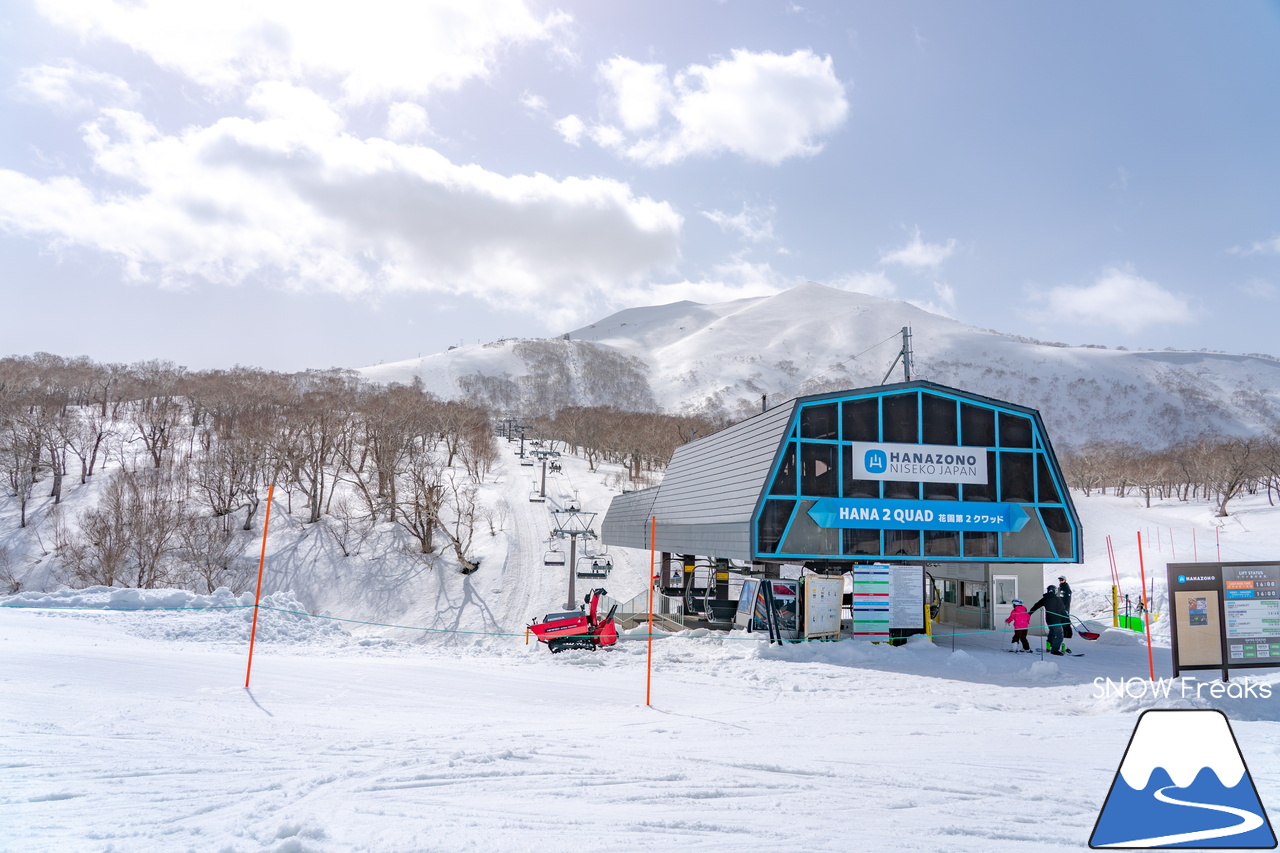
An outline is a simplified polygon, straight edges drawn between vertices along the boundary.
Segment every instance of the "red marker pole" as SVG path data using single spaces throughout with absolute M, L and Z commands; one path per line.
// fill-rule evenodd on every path
M 252 661 L 252 657 L 256 635 L 256 626 L 258 619 L 259 606 L 265 561 L 265 555 L 274 484 L 268 488 L 267 505 L 264 521 L 263 537 L 253 616 L 251 632 L 251 636 L 246 674 L 245 688 L 249 689 Z
M 653 591 L 656 583 L 655 566 L 656 532 L 656 516 L 651 518 L 651 525 L 650 538 L 651 544 L 648 607 L 648 639 L 646 689 L 646 706 L 651 706 L 651 683 L 653 636 Z
M 1144 612 L 1144 619 L 1148 649 L 1150 680 L 1154 682 L 1154 669 L 1150 627 L 1151 617 L 1151 612 L 1147 594 L 1141 532 L 1137 533 Z

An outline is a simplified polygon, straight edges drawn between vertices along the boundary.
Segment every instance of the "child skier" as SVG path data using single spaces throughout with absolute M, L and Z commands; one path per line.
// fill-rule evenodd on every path
M 1011 643 L 1022 642 L 1022 651 L 1031 652 L 1027 637 L 1030 620 L 1030 616 L 1021 599 L 1013 599 L 1012 603 L 1013 607 L 1011 614 L 1006 620 L 1006 624 L 1012 623 L 1015 629 L 1014 633 L 1010 641 Z

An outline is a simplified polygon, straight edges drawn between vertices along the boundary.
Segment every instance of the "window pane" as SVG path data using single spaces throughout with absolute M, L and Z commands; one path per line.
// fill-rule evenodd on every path
M 915 482 L 905 481 L 884 481 L 884 497 L 888 499 L 920 500 L 920 484 Z
M 957 580 L 943 579 L 943 600 L 945 603 L 958 604 L 958 584 Z
M 923 443 L 954 446 L 958 444 L 957 407 L 956 401 L 928 394 L 922 394 Z
M 905 556 L 921 556 L 920 531 L 891 531 L 885 530 L 885 555 Z
M 789 442 L 784 449 L 782 462 L 770 490 L 770 495 L 796 495 L 796 472 L 795 443 Z
M 1037 454 L 1037 468 L 1038 472 L 1037 487 L 1038 503 L 1062 504 L 1063 500 L 1056 487 L 1051 476 L 1046 457 L 1041 454 Z
M 952 531 L 925 531 L 925 556 L 959 556 L 959 533 Z
M 954 501 L 959 499 L 959 485 L 952 483 L 925 483 L 923 486 L 925 500 L 950 500 Z
M 836 528 L 821 528 L 808 513 L 815 501 L 801 501 L 795 513 L 783 544 L 778 550 L 780 553 L 817 556 L 839 556 L 840 530 Z
M 838 437 L 837 408 L 837 403 L 807 406 L 801 408 L 800 421 L 800 438 L 827 439 L 834 440 Z
M 882 397 L 882 402 L 884 409 L 884 442 L 919 443 L 918 414 L 918 395 L 913 393 Z
M 874 555 L 879 556 L 881 553 L 880 531 L 875 529 L 843 529 L 843 541 L 844 555 Z
M 965 403 L 961 403 L 961 445 L 966 446 L 973 446 L 990 447 L 995 446 L 995 414 L 992 410 Z
M 845 444 L 843 448 L 844 472 L 845 477 L 843 491 L 843 496 L 847 498 L 868 498 L 877 499 L 881 497 L 880 490 L 880 482 L 873 480 L 856 480 L 851 477 L 854 469 L 852 462 L 852 447 Z
M 838 484 L 836 464 L 837 446 L 832 444 L 819 444 L 808 442 L 801 442 L 801 494 L 808 496 L 823 497 L 836 497 Z
M 878 397 L 859 400 L 845 401 L 843 405 L 843 441 L 880 442 Z
M 1000 447 L 1032 448 L 1032 426 L 1029 418 L 1002 412 L 999 419 L 1000 425 Z
M 969 501 L 980 501 L 991 502 L 996 500 L 995 478 L 996 474 L 996 453 L 988 450 L 987 456 L 988 484 L 962 484 L 962 500 Z
M 1034 483 L 1032 478 L 1033 466 L 1032 453 L 1000 452 L 1000 479 L 1001 485 L 1000 500 L 1006 503 L 1035 503 Z
M 1060 558 L 1070 559 L 1074 558 L 1071 533 L 1068 515 L 1062 508 L 1041 507 L 1040 512 L 1053 544 Z
M 758 542 L 758 550 L 762 553 L 774 553 L 789 520 L 795 501 L 783 500 L 767 500 L 759 521 Z
M 998 557 L 997 544 L 997 534 L 993 532 L 964 532 L 964 557 Z

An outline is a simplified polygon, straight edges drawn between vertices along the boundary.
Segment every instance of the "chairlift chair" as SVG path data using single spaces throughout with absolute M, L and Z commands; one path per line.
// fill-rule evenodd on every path
M 548 551 L 544 555 L 544 565 L 550 567 L 562 567 L 566 565 L 567 561 L 566 554 L 562 551 L 553 549 Z
M 607 578 L 612 568 L 611 559 L 606 555 L 586 556 L 579 557 L 577 561 L 576 572 L 577 577 L 584 578 Z
M 545 503 L 545 497 L 541 494 L 539 490 L 535 489 L 529 493 L 529 502 L 540 503 Z

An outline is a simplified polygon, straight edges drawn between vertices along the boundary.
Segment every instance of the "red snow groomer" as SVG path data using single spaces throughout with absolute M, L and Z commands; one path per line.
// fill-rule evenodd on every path
M 530 625 L 529 630 L 554 653 L 570 649 L 581 649 L 592 650 L 613 645 L 617 642 L 618 636 L 617 626 L 613 618 L 617 605 L 613 605 L 603 617 L 599 617 L 599 607 L 607 592 L 603 589 L 594 589 L 584 597 L 584 603 L 589 608 L 586 613 L 581 610 L 551 613 Z

